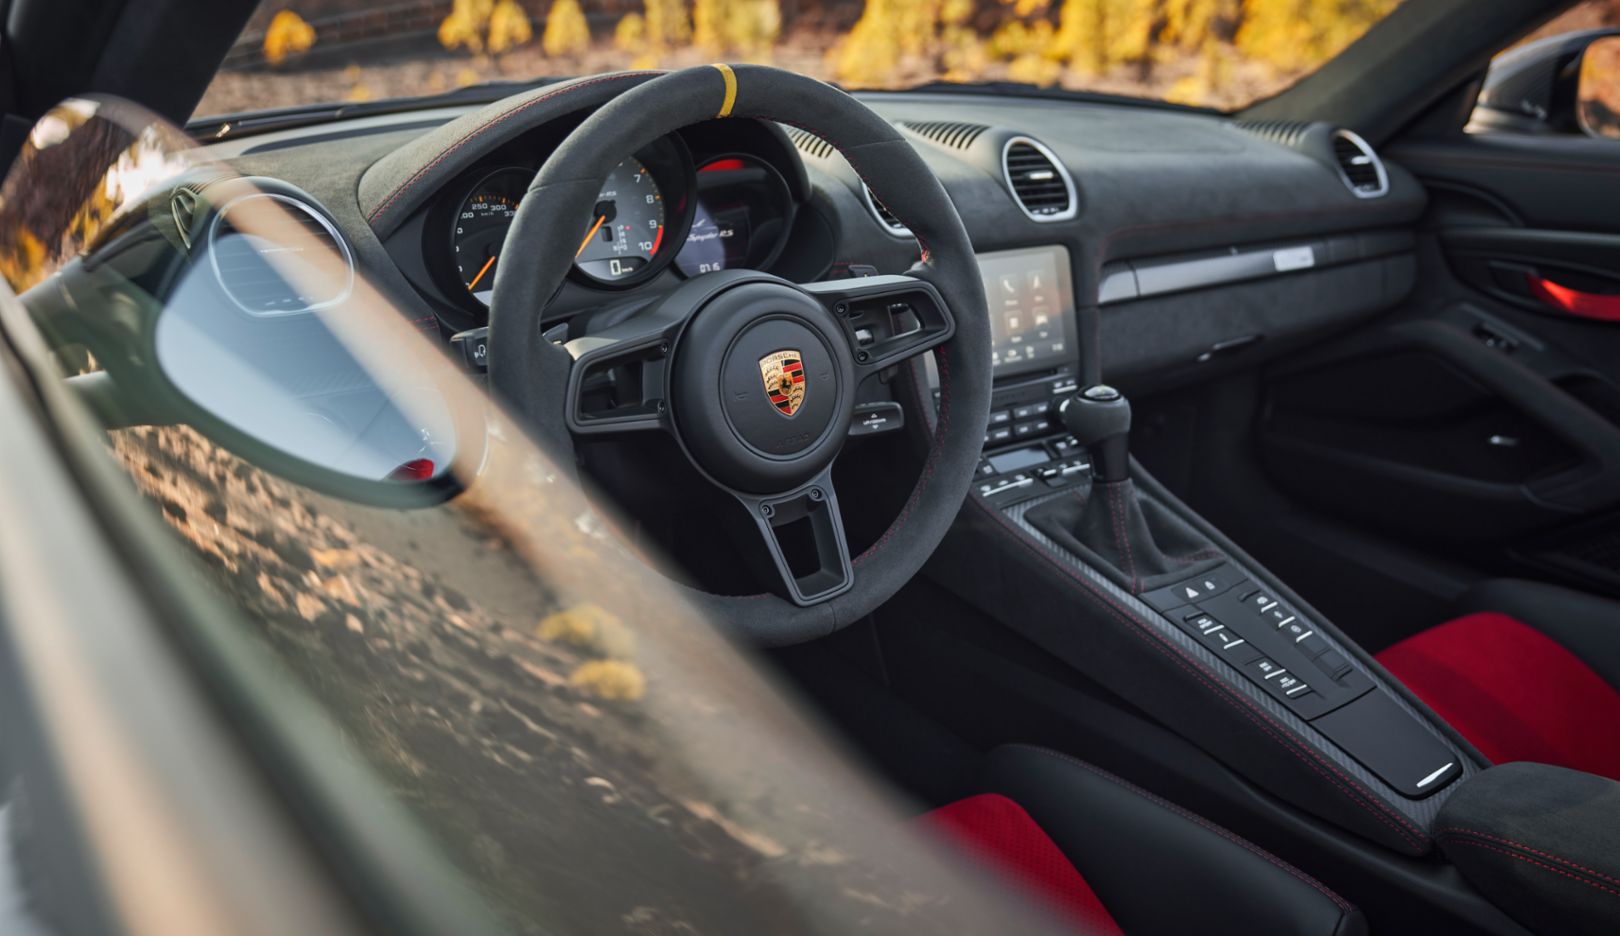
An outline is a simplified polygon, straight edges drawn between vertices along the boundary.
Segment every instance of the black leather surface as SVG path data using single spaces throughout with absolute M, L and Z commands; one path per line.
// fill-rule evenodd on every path
M 1276 933 L 1294 936 L 1350 936 L 1368 931 L 1362 913 L 1315 879 L 1240 837 L 1093 766 L 1046 749 L 1013 744 L 993 751 L 986 766 L 985 789 L 1016 801 L 1053 838 L 1127 934 L 1239 934 Z
M 1499 579 L 1477 583 L 1457 601 L 1457 614 L 1492 611 L 1508 615 L 1546 634 L 1581 659 L 1612 686 L 1620 691 L 1620 602 L 1547 584 L 1521 580 Z
M 1435 833 L 1444 852 L 1480 892 L 1528 928 L 1544 934 L 1612 934 L 1620 932 L 1620 783 L 1581 772 L 1526 761 L 1492 767 L 1466 782 L 1451 797 L 1439 816 Z

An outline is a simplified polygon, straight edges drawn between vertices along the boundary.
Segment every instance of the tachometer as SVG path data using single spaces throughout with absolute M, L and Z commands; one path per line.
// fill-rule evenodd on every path
M 691 228 L 674 261 L 677 268 L 688 277 L 733 268 L 765 269 L 778 257 L 789 233 L 794 207 L 785 181 L 773 167 L 754 155 L 738 154 L 713 157 L 696 171 L 696 208 Z
M 455 219 L 453 246 L 455 266 L 461 282 L 472 296 L 485 305 L 489 304 L 501 249 L 518 206 L 532 178 L 532 173 L 523 169 L 510 168 L 500 170 L 486 177 L 475 186 L 460 206 Z
M 664 244 L 666 226 L 664 196 L 658 184 L 642 162 L 633 157 L 617 165 L 604 182 L 594 209 L 593 218 L 576 253 L 575 266 L 583 274 L 598 281 L 616 283 L 635 279 L 649 271 Z

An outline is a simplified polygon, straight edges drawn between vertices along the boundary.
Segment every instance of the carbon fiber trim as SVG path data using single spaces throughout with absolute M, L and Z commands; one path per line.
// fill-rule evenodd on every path
M 1030 510 L 1073 493 L 1072 488 L 998 508 L 1023 533 L 1071 570 L 1077 571 L 1096 587 L 1155 628 L 1184 653 L 1223 678 L 1268 715 L 1317 748 L 1339 768 L 1378 795 L 1393 808 L 1427 831 L 1450 794 L 1479 771 L 1472 761 L 1445 738 L 1397 692 L 1388 691 L 1387 682 L 1366 667 L 1338 641 L 1318 628 L 1318 633 L 1374 682 L 1375 688 L 1394 700 L 1400 709 L 1415 718 L 1454 755 L 1463 772 L 1445 788 L 1422 800 L 1407 799 L 1326 737 L 1242 675 L 1233 666 L 1174 625 L 1169 619 L 1066 551 L 1024 519 Z M 1266 578 L 1228 556 L 1226 561 L 1244 572 L 1248 577 L 1263 584 Z

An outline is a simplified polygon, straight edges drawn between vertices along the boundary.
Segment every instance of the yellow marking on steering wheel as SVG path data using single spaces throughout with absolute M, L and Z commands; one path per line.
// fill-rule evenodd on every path
M 737 82 L 735 73 L 728 65 L 716 63 L 712 66 L 720 72 L 724 80 L 725 86 L 725 91 L 722 105 L 716 116 L 717 119 L 729 117 L 735 102 L 737 90 Z

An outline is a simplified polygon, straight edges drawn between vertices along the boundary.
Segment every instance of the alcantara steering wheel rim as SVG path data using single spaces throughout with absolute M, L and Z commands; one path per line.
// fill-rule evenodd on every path
M 658 430 L 671 432 L 700 472 L 749 507 L 782 577 L 778 593 L 733 597 L 686 590 L 692 601 L 736 635 L 770 646 L 814 639 L 854 622 L 888 599 L 918 571 L 943 538 L 968 492 L 980 457 L 991 392 L 991 335 L 977 263 L 961 219 L 933 173 L 892 125 L 844 92 L 812 79 L 765 66 L 714 65 L 668 73 L 624 92 L 587 119 L 547 158 L 518 208 L 502 253 L 524 259 L 499 266 L 490 308 L 490 386 L 515 408 L 556 456 L 570 461 L 574 434 Z M 759 272 L 727 271 L 689 280 L 632 321 L 560 347 L 544 339 L 540 312 L 563 281 L 604 179 L 620 160 L 686 125 L 725 117 L 769 120 L 801 127 L 838 148 L 871 191 L 915 233 L 922 259 L 905 275 L 799 286 Z M 848 556 L 830 474 L 852 412 L 855 386 L 877 371 L 931 350 L 940 374 L 940 408 L 924 466 L 902 510 L 875 543 L 859 556 Z M 597 421 L 577 406 L 581 376 L 600 363 L 659 359 L 663 383 L 656 406 Z M 848 319 L 874 305 L 908 304 L 916 327 L 880 329 L 877 338 L 858 338 Z M 775 537 L 790 512 L 810 522 L 812 568 L 802 577 Z M 780 381 L 783 360 L 797 365 L 801 401 L 795 406 Z

